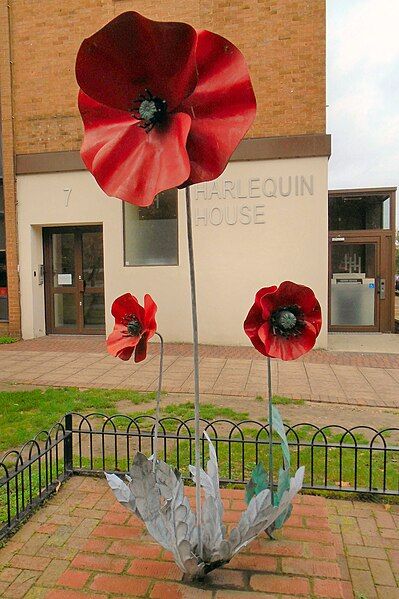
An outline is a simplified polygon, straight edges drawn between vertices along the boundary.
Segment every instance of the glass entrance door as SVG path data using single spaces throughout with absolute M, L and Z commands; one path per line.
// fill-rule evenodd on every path
M 330 330 L 341 330 L 378 331 L 378 325 L 379 277 L 378 279 L 379 247 L 378 242 L 352 239 L 342 240 L 333 240 L 331 245 L 330 268 Z
M 104 334 L 105 326 L 103 251 L 102 234 L 102 227 L 63 227 L 44 229 L 44 235 L 46 310 L 46 325 L 48 333 L 79 334 Z

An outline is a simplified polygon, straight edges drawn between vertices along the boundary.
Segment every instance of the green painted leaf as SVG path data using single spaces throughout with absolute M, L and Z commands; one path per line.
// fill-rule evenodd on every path
M 284 492 L 290 488 L 290 471 L 282 468 L 279 471 L 279 476 L 278 480 L 277 493 L 276 491 L 275 496 L 278 500 L 277 506 L 278 505 L 279 505 L 281 499 Z
M 253 497 L 257 495 L 263 490 L 267 489 L 269 483 L 268 478 L 268 474 L 265 469 L 262 463 L 258 463 L 255 467 L 251 475 L 251 480 L 247 483 L 246 488 L 245 498 L 247 505 Z
M 289 490 L 290 486 L 290 471 L 282 468 L 279 471 L 279 476 L 277 490 L 274 496 L 274 505 L 277 506 L 279 505 L 284 492 Z M 276 519 L 273 526 L 273 530 L 280 529 L 291 514 L 292 510 L 292 504 Z
M 274 530 L 277 530 L 281 528 L 291 515 L 293 507 L 291 503 L 288 508 L 275 520 L 274 525 Z

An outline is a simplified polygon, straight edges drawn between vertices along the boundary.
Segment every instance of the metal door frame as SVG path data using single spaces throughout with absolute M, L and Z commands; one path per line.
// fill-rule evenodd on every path
M 84 232 L 103 232 L 103 225 L 88 225 L 86 226 L 61 226 L 47 227 L 43 228 L 44 279 L 45 297 L 45 310 L 46 330 L 47 334 L 86 335 L 101 335 L 105 333 L 105 327 L 96 329 L 84 327 L 84 307 L 83 302 L 85 290 L 83 276 L 83 257 L 82 236 Z M 74 253 L 75 275 L 75 284 L 73 288 L 59 287 L 54 287 L 53 276 L 53 262 L 52 235 L 56 233 L 70 233 L 74 234 Z M 53 297 L 55 293 L 70 293 L 75 295 L 77 324 L 76 327 L 56 327 L 54 317 L 54 304 Z M 90 288 L 90 293 L 100 293 L 104 294 L 104 287 Z

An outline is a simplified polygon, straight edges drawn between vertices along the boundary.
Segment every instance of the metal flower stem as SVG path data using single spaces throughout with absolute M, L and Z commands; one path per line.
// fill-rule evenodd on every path
M 196 296 L 195 272 L 192 227 L 190 186 L 185 189 L 186 200 L 187 233 L 189 260 L 191 293 L 192 315 L 193 337 L 194 378 L 194 393 L 195 415 L 195 462 L 196 484 L 196 516 L 198 531 L 198 555 L 202 555 L 201 513 L 200 460 L 200 415 L 199 392 L 199 360 L 197 308 Z
M 153 472 L 155 472 L 157 461 L 158 439 L 159 430 L 160 410 L 160 403 L 162 388 L 163 365 L 164 351 L 164 341 L 162 336 L 158 332 L 154 333 L 159 337 L 160 343 L 160 358 L 159 371 L 158 386 L 156 404 L 156 416 L 154 437 L 153 460 Z
M 272 402 L 273 398 L 272 391 L 271 365 L 271 361 L 270 357 L 267 357 L 268 388 L 268 392 L 269 424 L 269 487 L 271 495 L 271 504 L 273 505 L 274 488 L 273 475 L 273 429 L 272 406 Z

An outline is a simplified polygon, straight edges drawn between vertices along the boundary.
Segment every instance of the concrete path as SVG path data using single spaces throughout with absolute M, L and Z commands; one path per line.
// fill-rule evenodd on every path
M 363 353 L 384 353 L 399 354 L 399 335 L 395 334 L 371 333 L 329 333 L 328 338 L 328 351 L 339 351 Z M 399 300 L 398 307 L 399 309 Z
M 125 362 L 107 355 L 103 338 L 46 337 L 41 339 L 0 346 L 0 382 L 42 385 L 134 389 L 143 391 L 156 389 L 158 372 L 158 346 L 151 343 L 148 359 L 143 363 Z M 291 362 L 273 361 L 273 384 L 274 394 L 299 399 L 337 404 L 399 408 L 399 355 L 389 354 L 358 354 L 351 352 L 312 351 L 302 360 Z M 201 361 L 201 394 L 247 397 L 265 396 L 266 382 L 265 377 L 266 365 L 259 353 L 248 347 L 224 347 L 202 346 L 200 351 Z M 164 380 L 163 388 L 166 392 L 193 393 L 193 369 L 190 345 L 170 344 L 166 346 Z

